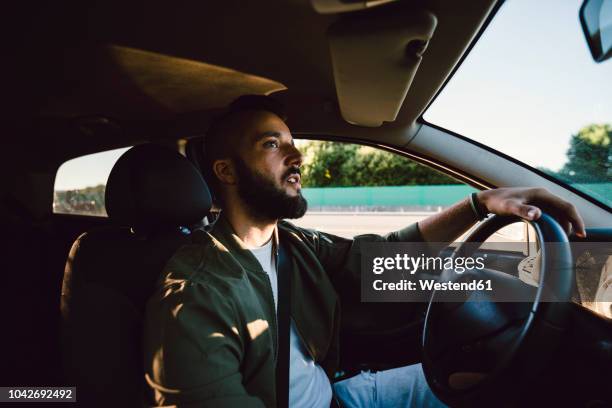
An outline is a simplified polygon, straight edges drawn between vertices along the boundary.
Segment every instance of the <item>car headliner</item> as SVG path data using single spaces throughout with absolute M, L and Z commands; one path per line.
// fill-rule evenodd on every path
M 30 141 L 34 138 L 41 148 L 31 152 L 30 160 L 56 165 L 71 157 L 148 140 L 169 140 L 203 134 L 210 117 L 234 98 L 244 93 L 269 93 L 288 88 L 275 94 L 288 105 L 290 127 L 294 133 L 350 137 L 400 146 L 406 144 L 417 128 L 415 122 L 456 65 L 494 6 L 496 0 L 475 0 L 463 2 L 437 0 L 405 1 L 360 13 L 384 12 L 393 13 L 399 8 L 427 9 L 437 17 L 438 24 L 396 121 L 377 128 L 366 128 L 348 124 L 339 114 L 326 30 L 330 24 L 346 16 L 317 14 L 308 0 L 241 1 L 237 0 L 205 1 L 188 0 L 177 4 L 109 1 L 86 5 L 81 3 L 54 4 L 21 25 L 28 34 L 19 43 L 16 60 L 22 63 L 13 86 L 14 100 L 29 99 L 13 107 L 25 119 L 37 118 L 38 126 L 26 136 Z M 117 133 L 106 121 L 91 117 L 113 118 L 123 130 Z

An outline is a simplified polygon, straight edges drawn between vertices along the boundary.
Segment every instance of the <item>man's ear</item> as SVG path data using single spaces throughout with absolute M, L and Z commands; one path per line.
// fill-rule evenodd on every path
M 212 168 L 214 173 L 221 183 L 233 185 L 237 183 L 237 178 L 233 162 L 229 159 L 224 159 L 222 160 L 216 160 L 213 164 Z

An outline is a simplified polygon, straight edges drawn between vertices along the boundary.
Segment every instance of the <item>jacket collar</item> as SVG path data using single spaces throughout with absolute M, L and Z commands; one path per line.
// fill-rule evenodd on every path
M 211 233 L 213 236 L 225 246 L 240 265 L 251 271 L 264 272 L 260 264 L 251 251 L 237 235 L 228 219 L 224 216 L 222 212 L 219 216 Z M 272 240 L 273 238 L 273 248 L 276 254 L 278 254 L 279 237 L 277 224 L 274 230 Z

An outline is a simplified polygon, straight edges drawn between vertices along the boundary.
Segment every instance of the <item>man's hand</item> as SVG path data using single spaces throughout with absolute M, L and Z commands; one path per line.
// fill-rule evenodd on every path
M 535 220 L 539 218 L 543 210 L 552 215 L 560 224 L 569 235 L 572 226 L 577 236 L 582 237 L 586 237 L 584 222 L 578 213 L 574 205 L 554 195 L 544 188 L 500 188 L 497 189 L 481 191 L 477 195 L 478 200 L 489 212 L 500 215 L 515 215 L 529 221 Z
M 488 212 L 500 215 L 514 215 L 529 221 L 538 219 L 544 211 L 553 216 L 569 235 L 572 226 L 577 236 L 586 237 L 584 223 L 574 205 L 554 195 L 542 188 L 500 188 L 491 190 L 482 191 L 477 194 L 478 203 Z M 449 243 L 456 239 L 473 225 L 476 220 L 469 197 L 439 213 L 434 214 L 418 222 L 418 226 L 425 241 L 432 243 Z

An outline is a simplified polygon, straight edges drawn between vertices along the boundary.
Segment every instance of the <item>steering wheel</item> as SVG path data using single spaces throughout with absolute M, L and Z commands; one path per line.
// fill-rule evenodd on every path
M 540 284 L 536 287 L 526 284 L 517 277 L 492 269 L 473 270 L 458 274 L 453 271 L 445 271 L 446 279 L 465 280 L 479 279 L 490 280 L 496 295 L 477 290 L 462 292 L 462 300 L 451 302 L 444 302 L 445 293 L 434 291 L 430 299 L 423 329 L 423 367 L 428 384 L 439 399 L 452 406 L 498 405 L 500 401 L 511 401 L 526 388 L 522 383 L 532 381 L 551 359 L 566 327 L 569 315 L 569 305 L 574 279 L 574 271 L 570 246 L 566 233 L 553 217 L 543 213 L 539 219 L 529 223 L 534 227 L 541 249 Z M 480 243 L 504 226 L 523 220 L 517 217 L 495 215 L 482 223 L 457 249 L 451 257 L 472 255 Z M 499 298 L 499 291 L 510 291 L 519 302 L 502 302 Z

